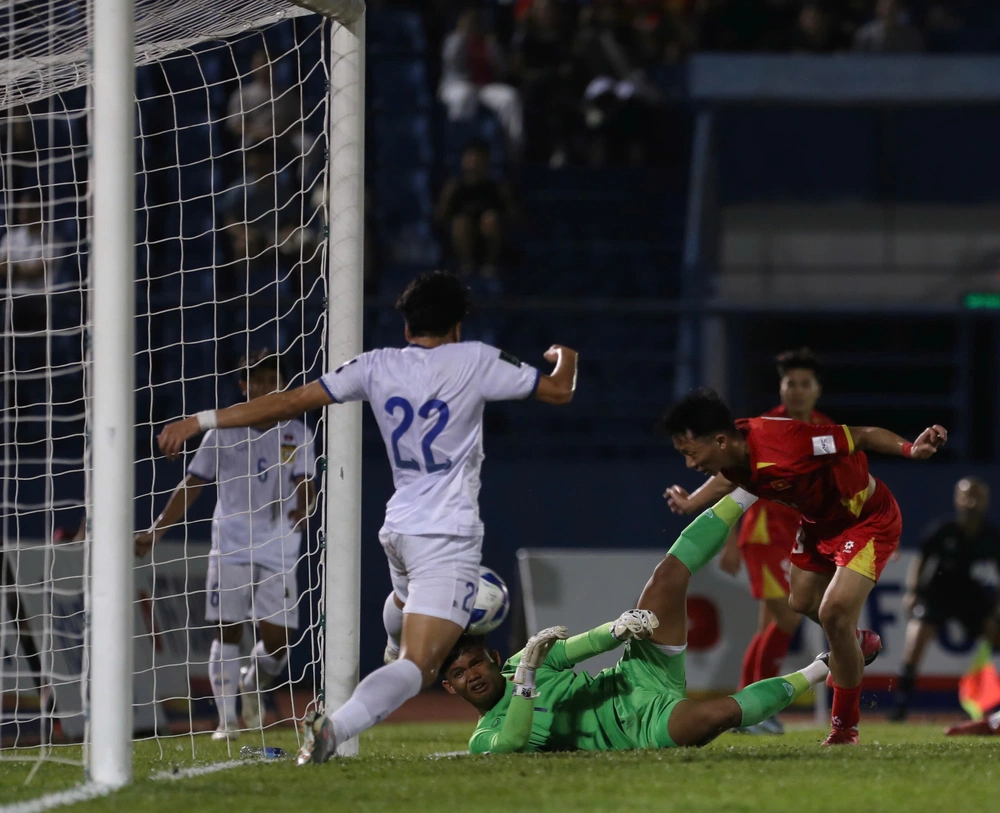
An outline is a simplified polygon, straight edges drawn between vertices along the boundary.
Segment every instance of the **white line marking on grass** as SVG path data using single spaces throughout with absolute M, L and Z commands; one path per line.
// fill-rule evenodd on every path
M 159 772 L 151 776 L 151 779 L 156 781 L 167 780 L 171 781 L 186 778 L 209 774 L 251 764 L 257 764 L 252 760 L 232 760 L 228 761 L 186 768 L 175 767 L 169 770 Z
M 443 752 L 433 753 L 428 756 L 429 759 L 436 759 L 451 758 L 464 756 L 468 756 L 471 754 L 467 751 L 450 751 L 448 752 Z
M 34 799 L 0 807 L 0 813 L 38 813 L 65 805 L 74 804 L 103 796 L 112 793 L 115 789 L 108 785 L 89 783 L 64 791 L 48 794 Z

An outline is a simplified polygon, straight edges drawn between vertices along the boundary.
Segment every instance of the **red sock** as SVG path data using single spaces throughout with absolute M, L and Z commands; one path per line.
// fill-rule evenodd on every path
M 846 689 L 838 686 L 834 686 L 831 720 L 834 729 L 847 730 L 857 727 L 860 717 L 860 706 L 861 684 L 855 687 Z
M 741 675 L 740 689 L 744 688 L 755 681 L 755 674 L 758 655 L 763 639 L 762 633 L 755 633 L 748 646 L 743 657 Z
M 773 622 L 765 629 L 758 647 L 753 682 L 773 677 L 779 674 L 782 662 L 788 651 L 793 636 L 785 632 Z

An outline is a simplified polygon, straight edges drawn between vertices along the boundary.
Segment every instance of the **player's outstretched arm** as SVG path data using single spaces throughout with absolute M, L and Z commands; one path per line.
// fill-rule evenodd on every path
M 188 508 L 193 504 L 200 494 L 202 487 L 206 481 L 192 474 L 188 474 L 185 479 L 181 481 L 172 493 L 166 505 L 149 530 L 137 533 L 134 538 L 134 552 L 137 557 L 144 556 L 168 529 L 185 516 Z
M 633 609 L 625 612 L 615 620 L 598 626 L 587 632 L 572 637 L 566 640 L 562 653 L 566 662 L 564 668 L 570 667 L 597 655 L 616 649 L 631 638 L 648 639 L 659 625 L 656 615 L 649 610 Z
M 943 426 L 934 425 L 924 430 L 912 443 L 889 430 L 877 427 L 847 427 L 855 449 L 901 456 L 921 460 L 933 456 L 947 441 L 947 431 Z
M 176 458 L 187 439 L 211 428 L 223 428 L 246 427 L 295 418 L 307 412 L 333 403 L 331 396 L 318 380 L 295 389 L 273 393 L 240 404 L 217 410 L 208 410 L 166 425 L 157 438 L 160 449 L 170 459 Z
M 547 403 L 561 405 L 571 403 L 576 387 L 578 356 L 576 351 L 560 345 L 554 345 L 543 355 L 546 360 L 556 365 L 551 374 L 540 376 L 535 394 L 537 399 Z
M 717 474 L 707 480 L 694 492 L 690 494 L 678 484 L 668 488 L 663 495 L 673 513 L 684 515 L 696 514 L 716 504 L 719 500 L 733 492 L 736 486 L 725 478 L 722 474 Z

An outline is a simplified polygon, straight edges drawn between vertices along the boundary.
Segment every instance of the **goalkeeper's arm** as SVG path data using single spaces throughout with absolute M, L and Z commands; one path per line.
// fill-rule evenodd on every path
M 595 656 L 615 649 L 631 638 L 648 638 L 659 624 L 654 612 L 636 609 L 627 611 L 614 621 L 603 624 L 587 632 L 569 638 L 564 645 L 563 654 L 569 666 L 574 665 Z
M 531 689 L 517 693 L 522 688 L 518 686 L 510 702 L 509 708 L 501 728 L 495 731 L 476 731 L 469 744 L 470 752 L 477 754 L 491 753 L 496 754 L 516 753 L 525 750 L 528 746 L 533 723 L 534 701 Z

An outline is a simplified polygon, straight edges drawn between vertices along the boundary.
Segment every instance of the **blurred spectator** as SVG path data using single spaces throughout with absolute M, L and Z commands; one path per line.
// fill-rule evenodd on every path
M 26 295 L 16 300 L 14 310 L 14 330 L 31 331 L 45 329 L 44 309 L 46 282 L 46 271 L 50 273 L 54 254 L 53 247 L 43 226 L 41 203 L 37 194 L 29 193 L 19 198 L 13 208 L 13 222 L 0 240 L 0 273 L 6 280 L 6 286 L 12 293 Z M 36 318 L 39 311 L 35 306 L 41 302 L 41 321 Z
M 0 240 L 0 271 L 10 295 L 8 317 L 2 329 L 11 330 L 17 336 L 13 349 L 13 369 L 16 378 L 19 374 L 46 369 L 46 330 L 48 322 L 48 307 L 47 290 L 53 281 L 55 252 L 48 229 L 44 227 L 41 199 L 35 192 L 20 196 L 13 208 L 13 222 Z M 16 383 L 14 389 L 16 405 L 21 406 L 40 403 L 44 400 L 44 383 L 41 379 L 35 380 L 25 379 Z
M 240 142 L 242 146 L 248 147 L 273 138 L 283 142 L 282 155 L 286 150 L 298 154 L 300 145 L 294 142 L 299 135 L 292 126 L 298 117 L 298 106 L 288 92 L 276 96 L 273 81 L 272 64 L 266 52 L 262 49 L 253 53 L 249 77 L 231 95 L 228 103 L 226 127 Z
M 617 156 L 626 156 L 631 163 L 641 163 L 647 155 L 646 143 L 655 141 L 660 133 L 656 123 L 657 115 L 662 108 L 662 101 L 658 90 L 645 71 L 651 55 L 642 53 L 639 38 L 623 5 L 615 0 L 604 0 L 581 9 L 579 16 L 579 25 L 573 48 L 579 71 L 584 82 L 584 120 L 590 134 L 590 163 L 600 166 Z
M 554 0 L 535 0 L 524 12 L 513 38 L 512 49 L 513 72 L 519 80 L 524 101 L 526 133 L 525 159 L 530 162 L 548 161 L 554 168 L 566 163 L 574 125 L 577 121 L 577 103 L 578 93 L 573 84 L 574 71 L 571 51 L 568 45 L 569 36 L 561 18 L 561 10 Z
M 854 39 L 854 47 L 856 51 L 876 53 L 907 53 L 918 52 L 923 49 L 923 37 L 920 31 L 910 23 L 908 14 L 900 0 L 878 0 L 875 19 L 858 29 Z
M 805 2 L 799 12 L 796 25 L 791 38 L 790 51 L 802 53 L 830 53 L 846 45 L 838 37 L 838 32 L 833 15 L 818 2 Z
M 436 208 L 435 216 L 439 222 L 450 230 L 452 248 L 458 262 L 460 275 L 473 277 L 478 269 L 478 276 L 485 281 L 487 287 L 499 287 L 498 271 L 504 247 L 505 227 L 518 216 L 509 185 L 490 177 L 491 157 L 489 145 L 485 141 L 473 140 L 463 151 L 460 175 L 446 183 Z
M 495 113 L 504 131 L 512 157 L 520 157 L 523 138 L 523 119 L 521 98 L 517 90 L 503 81 L 507 71 L 506 58 L 495 36 L 483 30 L 479 13 L 476 9 L 467 9 L 460 15 L 456 28 L 445 40 L 442 51 L 442 72 L 438 96 L 446 107 L 451 120 L 471 119 L 480 103 Z

